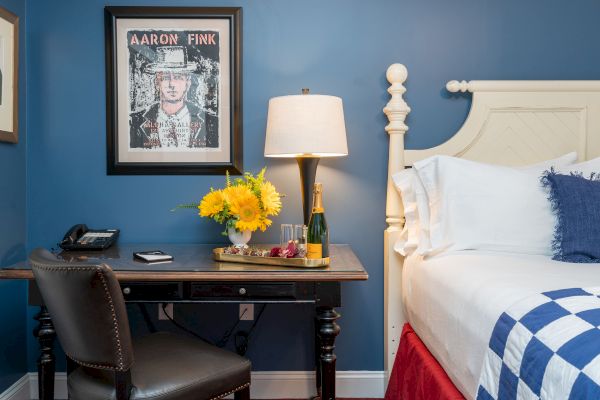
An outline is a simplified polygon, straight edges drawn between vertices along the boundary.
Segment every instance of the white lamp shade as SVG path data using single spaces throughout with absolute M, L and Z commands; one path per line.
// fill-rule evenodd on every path
M 348 152 L 342 102 L 341 98 L 332 96 L 303 94 L 277 97 L 270 99 L 269 103 L 265 147 L 265 157 L 327 157 L 346 156 Z

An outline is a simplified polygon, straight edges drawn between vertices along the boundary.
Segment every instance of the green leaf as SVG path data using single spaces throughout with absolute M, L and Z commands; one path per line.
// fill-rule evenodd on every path
M 180 209 L 197 209 L 199 205 L 198 203 L 189 203 L 185 204 L 180 204 L 169 211 L 174 212 Z

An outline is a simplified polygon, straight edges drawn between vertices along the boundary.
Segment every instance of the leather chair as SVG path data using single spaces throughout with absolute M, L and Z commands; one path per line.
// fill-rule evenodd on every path
M 45 249 L 36 249 L 31 254 L 30 261 L 36 282 L 53 321 L 59 340 L 68 358 L 78 366 L 68 376 L 68 386 L 69 398 L 73 400 L 145 399 L 160 400 L 184 400 L 219 399 L 235 392 L 235 400 L 249 400 L 250 373 L 251 367 L 249 360 L 196 339 L 165 333 L 155 333 L 138 340 L 132 340 L 124 301 L 119 284 L 111 268 L 103 264 L 97 265 L 86 263 L 67 263 L 58 259 Z

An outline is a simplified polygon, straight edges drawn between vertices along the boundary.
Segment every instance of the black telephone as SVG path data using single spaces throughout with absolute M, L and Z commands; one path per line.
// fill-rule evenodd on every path
M 103 250 L 111 246 L 118 238 L 120 231 L 117 229 L 95 230 L 91 230 L 84 224 L 77 224 L 72 227 L 65 235 L 59 246 L 65 250 Z

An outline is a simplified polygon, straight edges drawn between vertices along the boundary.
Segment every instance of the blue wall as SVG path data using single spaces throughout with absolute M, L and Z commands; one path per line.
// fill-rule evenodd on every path
M 27 140 L 26 131 L 27 127 L 26 112 L 26 67 L 26 37 L 25 4 L 18 0 L 0 0 L 0 5 L 20 17 L 20 38 L 19 103 L 19 142 L 15 144 L 0 141 L 0 267 L 8 266 L 25 258 L 26 240 L 26 146 Z
M 392 62 L 406 63 L 409 73 L 406 98 L 413 110 L 408 119 L 407 148 L 421 148 L 439 144 L 452 135 L 465 119 L 469 103 L 464 96 L 448 96 L 442 88 L 449 79 L 600 79 L 600 47 L 599 2 L 584 0 L 572 4 L 557 0 L 508 1 L 474 0 L 438 1 L 398 0 L 359 1 L 223 0 L 218 5 L 244 7 L 244 168 L 253 172 L 268 164 L 268 176 L 286 195 L 283 214 L 273 224 L 301 221 L 297 167 L 293 161 L 263 159 L 263 151 L 267 101 L 274 96 L 297 93 L 306 86 L 314 92 L 341 96 L 344 101 L 350 154 L 348 158 L 322 161 L 317 178 L 325 185 L 325 198 L 332 242 L 351 244 L 371 276 L 368 282 L 345 284 L 343 289 L 342 332 L 337 340 L 340 370 L 383 370 L 383 241 L 387 151 L 386 120 L 381 110 L 388 100 L 385 70 Z M 185 212 L 169 213 L 174 204 L 196 200 L 212 186 L 222 185 L 222 177 L 198 176 L 106 176 L 105 145 L 105 89 L 103 0 L 29 0 L 29 130 L 32 136 L 29 147 L 28 247 L 53 246 L 71 224 L 84 222 L 93 227 L 120 227 L 123 242 L 213 242 L 220 240 L 219 227 Z M 249 350 L 255 369 L 310 369 L 312 343 L 307 336 L 312 324 L 310 307 L 269 307 Z M 215 339 L 235 320 L 237 311 L 232 307 L 183 307 L 176 310 L 176 318 Z M 110 5 L 174 5 L 167 0 L 113 0 Z M 216 5 L 212 0 L 179 0 L 176 5 L 188 6 Z M 255 236 L 256 242 L 278 241 L 277 229 Z M 146 330 L 136 309 L 130 311 L 137 335 Z M 167 189 L 150 194 L 144 189 L 151 185 Z
M 26 31 L 25 2 L 18 0 L 0 0 L 0 5 L 20 17 L 20 38 L 19 103 L 20 114 L 19 123 L 19 144 L 11 144 L 0 142 L 0 268 L 25 259 L 26 239 L 26 103 Z M 0 281 L 0 393 L 24 375 L 27 371 L 26 358 L 27 347 L 25 338 L 26 332 L 26 286 L 24 282 L 8 281 Z

